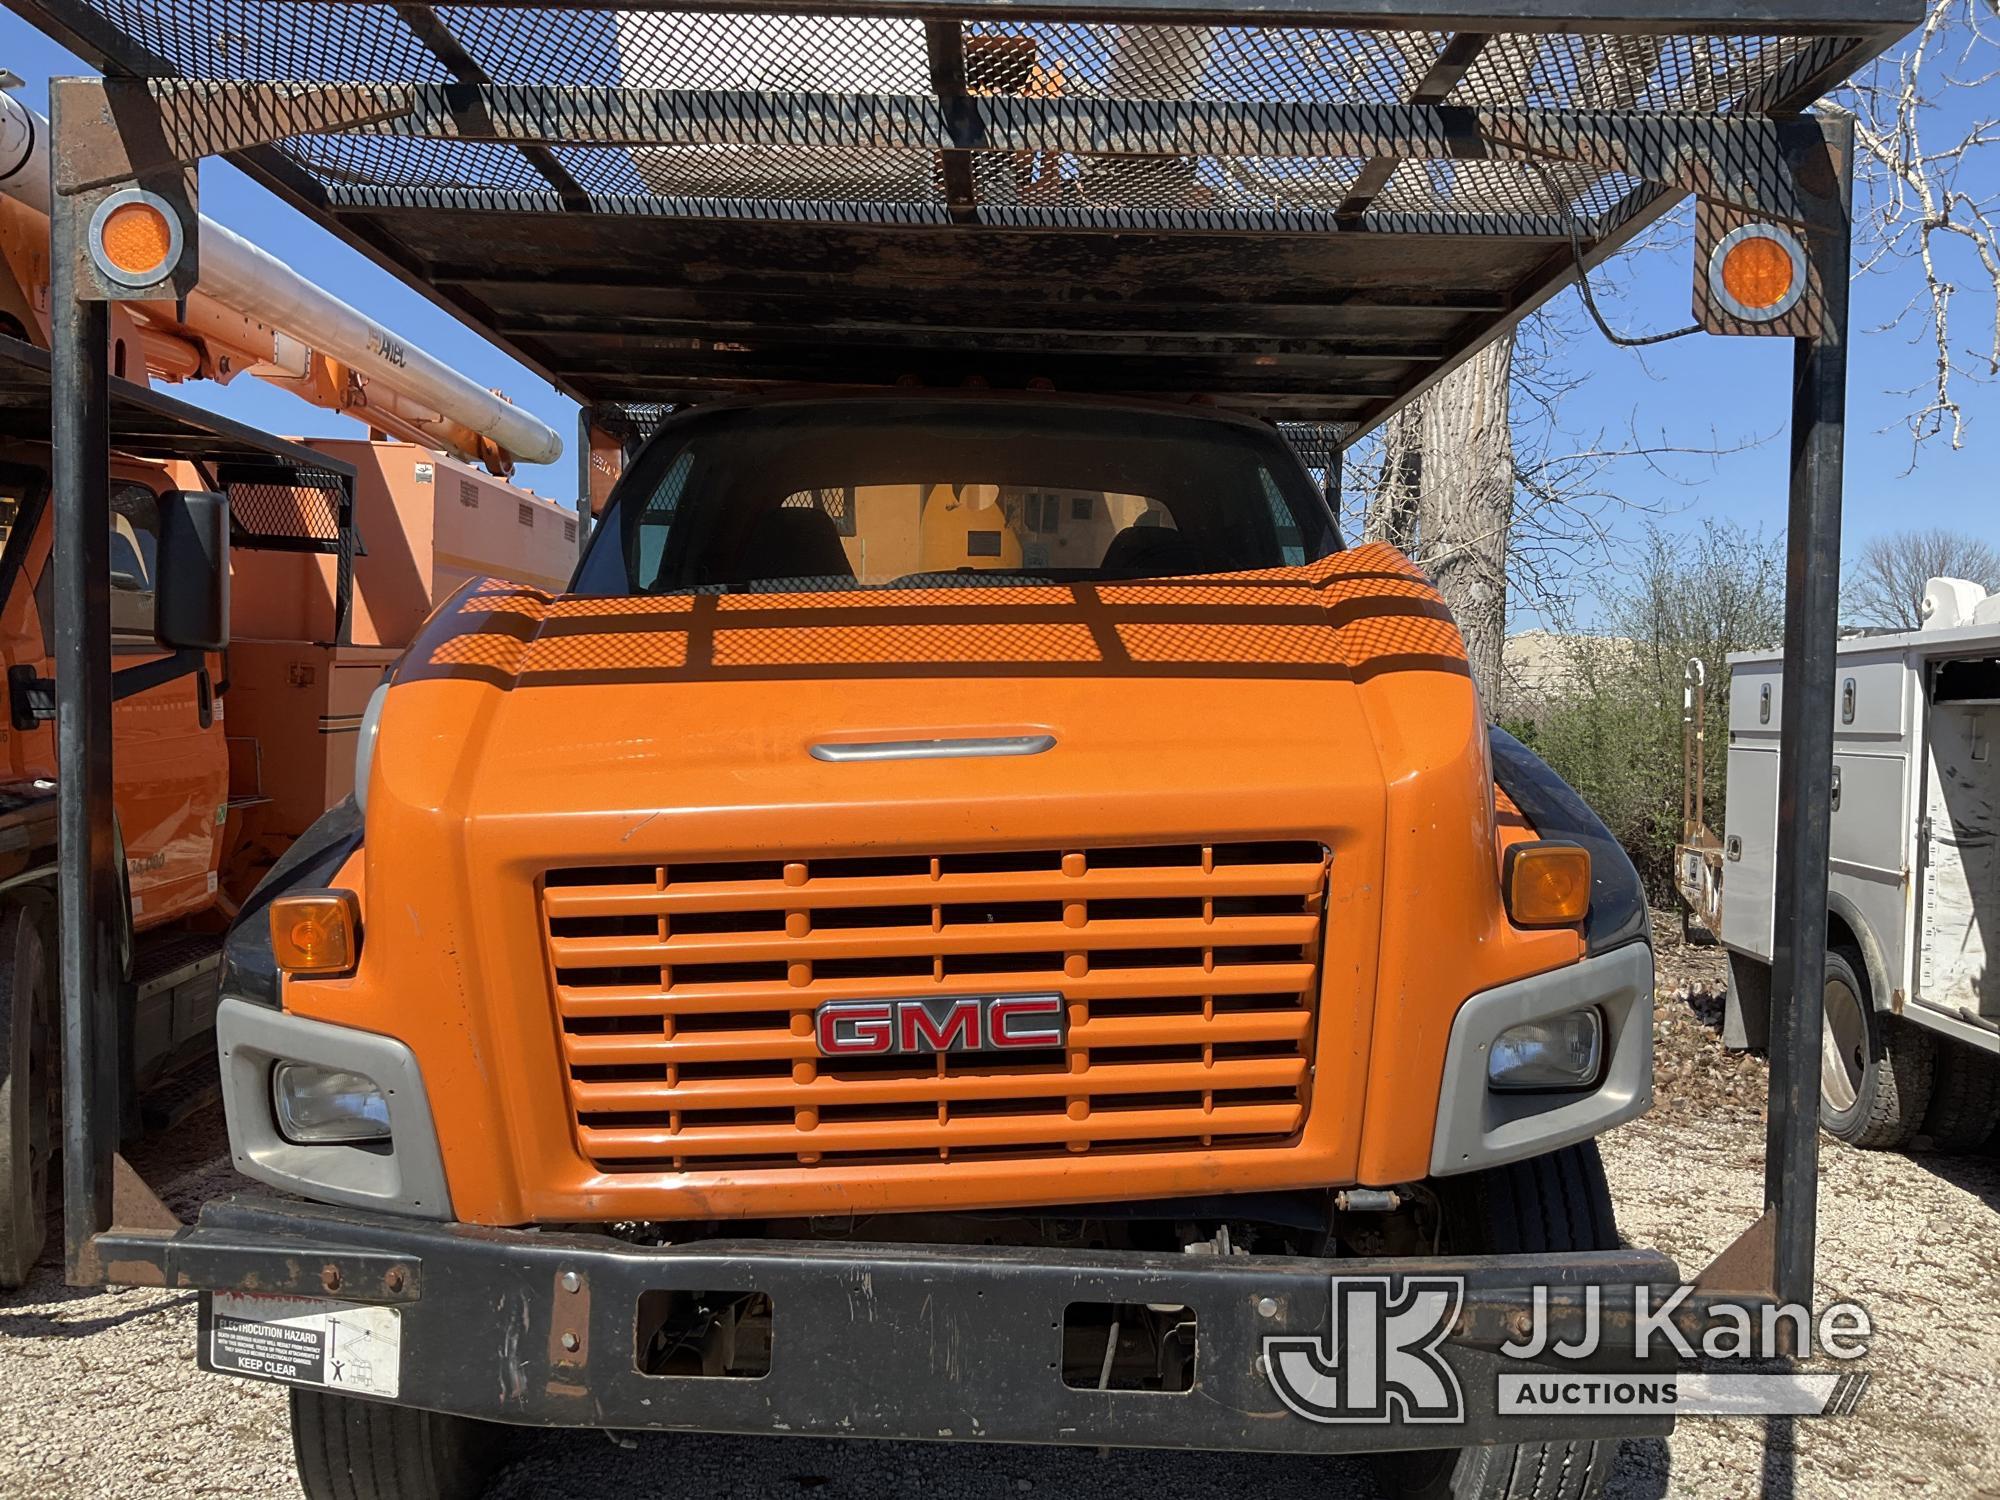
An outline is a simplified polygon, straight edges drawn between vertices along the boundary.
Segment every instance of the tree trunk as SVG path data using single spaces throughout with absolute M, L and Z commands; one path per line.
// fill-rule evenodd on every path
M 1378 490 L 1368 505 L 1364 519 L 1364 533 L 1369 540 L 1388 543 L 1414 558 L 1419 550 L 1419 503 L 1423 481 L 1422 403 L 1414 403 L 1392 417 L 1385 431 L 1382 467 Z
M 1499 718 L 1502 694 L 1502 653 L 1506 627 L 1507 569 L 1515 487 L 1509 403 L 1512 335 L 1484 346 L 1421 400 L 1422 483 L 1418 507 L 1419 560 L 1456 616 L 1489 720 Z

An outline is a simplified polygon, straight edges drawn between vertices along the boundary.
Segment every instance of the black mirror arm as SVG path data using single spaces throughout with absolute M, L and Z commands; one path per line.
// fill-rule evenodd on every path
M 183 676 L 206 671 L 206 653 L 192 649 L 183 649 L 133 666 L 115 670 L 112 675 L 113 701 L 118 701 L 169 683 Z

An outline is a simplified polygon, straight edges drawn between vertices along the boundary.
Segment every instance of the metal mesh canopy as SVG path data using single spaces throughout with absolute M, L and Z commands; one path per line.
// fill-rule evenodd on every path
M 290 85 L 294 102 L 343 84 L 393 89 L 369 123 L 317 130 L 305 114 L 228 154 L 589 403 L 672 402 L 798 382 L 1028 385 L 1208 398 L 1277 418 L 1364 426 L 1562 283 L 1687 191 L 1662 179 L 1678 121 L 1742 121 L 1794 113 L 1901 32 L 1907 0 L 1631 3 L 1628 11 L 1520 0 L 1477 15 L 1439 3 L 1402 9 L 1275 0 L 1181 10 L 1177 0 L 1096 0 L 1020 8 L 1006 0 L 897 4 L 849 0 L 843 12 L 365 3 L 348 0 L 23 0 L 22 9 L 108 69 L 159 78 Z M 1615 125 L 1619 149 L 1578 152 L 1532 123 L 1503 151 L 1490 138 L 1539 112 Z

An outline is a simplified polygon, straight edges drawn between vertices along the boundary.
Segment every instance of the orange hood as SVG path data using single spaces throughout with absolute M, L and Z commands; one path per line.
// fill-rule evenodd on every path
M 1474 729 L 1463 646 L 1440 600 L 1400 554 L 1370 546 L 1303 568 L 1166 583 L 617 599 L 553 598 L 520 585 L 477 584 L 443 609 L 401 665 L 385 719 L 381 766 L 400 794 L 430 803 L 449 795 L 429 772 L 477 794 L 467 812 L 486 817 L 595 813 L 629 815 L 628 832 L 669 849 L 709 845 L 695 829 L 726 812 L 731 851 L 798 842 L 808 811 L 894 810 L 887 824 L 846 827 L 835 843 L 901 842 L 916 804 L 927 804 L 942 836 L 985 841 L 1018 839 L 1029 823 L 1083 816 L 1095 837 L 1156 835 L 1178 799 L 1199 810 L 1195 826 L 1294 827 L 1341 782 L 1382 783 L 1362 690 L 1385 672 L 1451 683 L 1460 744 Z M 832 764 L 809 754 L 816 744 L 1047 733 L 1056 743 L 1048 754 L 1018 759 Z M 466 713 L 424 712 L 414 734 L 402 707 L 450 696 Z M 478 754 L 477 760 L 417 758 L 423 738 Z
M 1392 1183 L 1423 1175 L 1444 1040 L 1458 1002 L 1479 987 L 1575 957 L 1573 933 L 1511 934 L 1499 912 L 1487 739 L 1458 633 L 1438 596 L 1393 549 L 1369 545 L 1302 568 L 1157 583 L 611 599 L 552 597 L 518 585 L 476 584 L 441 609 L 402 661 L 385 702 L 369 791 L 365 859 L 342 876 L 363 892 L 367 936 L 354 980 L 287 986 L 292 1009 L 405 1037 L 422 1057 L 460 1216 L 492 1222 L 802 1211 L 919 1203 L 940 1190 L 923 1168 L 817 1167 L 776 1174 L 608 1173 L 589 1161 L 567 1103 L 542 887 L 555 868 L 652 884 L 649 867 L 782 859 L 789 871 L 821 857 L 1314 841 L 1328 858 L 1309 1120 L 1289 1144 L 1158 1159 L 1172 1182 L 1101 1176 L 1138 1157 L 962 1164 L 948 1193 L 956 1206 L 1349 1181 Z M 861 762 L 815 759 L 815 743 L 1029 734 L 1053 737 L 1047 752 L 1020 757 Z

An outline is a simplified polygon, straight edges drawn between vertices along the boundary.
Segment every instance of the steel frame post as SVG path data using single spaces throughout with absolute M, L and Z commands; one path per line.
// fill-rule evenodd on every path
M 1794 168 L 1837 213 L 1824 214 L 1809 239 L 1825 302 L 1820 335 L 1796 341 L 1793 376 L 1778 804 L 1765 1201 L 1774 1223 L 1771 1289 L 1779 1301 L 1810 1305 L 1814 1284 L 1821 1045 L 1832 774 L 1851 231 L 1851 122 L 1813 120 L 1817 160 L 1793 159 Z
M 112 773 L 108 431 L 108 303 L 88 298 L 82 280 L 84 222 L 77 201 L 59 191 L 53 195 L 51 272 L 52 464 L 54 509 L 54 612 L 59 831 L 59 959 L 64 1117 L 63 1189 L 66 1276 L 73 1285 L 96 1282 L 93 1238 L 113 1223 L 113 1160 L 122 1106 L 116 1004 L 122 977 Z M 52 98 L 53 134 L 58 145 L 64 140 L 63 97 Z

